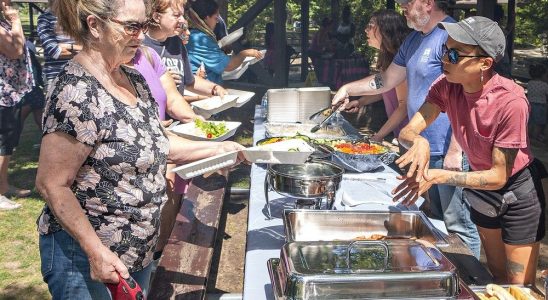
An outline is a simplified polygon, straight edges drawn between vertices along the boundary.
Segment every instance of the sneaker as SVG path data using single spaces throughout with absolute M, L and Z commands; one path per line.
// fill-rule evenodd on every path
M 9 199 L 3 195 L 0 195 L 0 210 L 13 210 L 18 208 L 21 207 L 21 204 L 15 202 Z
M 6 197 L 10 197 L 23 198 L 28 197 L 31 195 L 32 191 L 27 189 L 21 189 L 11 185 L 8 187 L 8 191 L 4 194 Z

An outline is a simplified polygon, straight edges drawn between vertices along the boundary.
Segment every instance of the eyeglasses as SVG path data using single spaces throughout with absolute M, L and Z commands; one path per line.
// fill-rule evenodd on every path
M 480 58 L 481 57 L 488 57 L 490 56 L 482 55 L 463 55 L 459 54 L 457 50 L 453 48 L 448 48 L 446 44 L 444 44 L 443 47 L 443 56 L 447 55 L 448 59 L 451 64 L 457 64 L 459 59 L 462 57 Z
M 109 20 L 117 24 L 122 25 L 126 34 L 132 36 L 138 36 L 140 32 L 147 33 L 149 28 L 150 22 L 148 21 L 141 22 L 129 21 L 121 21 L 114 18 L 109 18 Z

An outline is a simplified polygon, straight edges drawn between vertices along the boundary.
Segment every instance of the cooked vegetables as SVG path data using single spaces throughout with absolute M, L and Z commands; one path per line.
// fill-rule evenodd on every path
M 383 146 L 378 144 L 359 141 L 352 141 L 341 139 L 330 140 L 328 139 L 317 139 L 316 141 L 319 143 L 325 144 L 332 147 L 336 151 L 348 154 L 362 155 L 377 154 L 382 154 L 387 152 L 387 148 Z
M 203 132 L 208 139 L 213 139 L 221 136 L 227 132 L 228 130 L 225 123 L 223 122 L 217 122 L 219 123 L 213 122 L 203 121 L 199 119 L 197 119 L 193 122 L 195 122 L 195 126 Z

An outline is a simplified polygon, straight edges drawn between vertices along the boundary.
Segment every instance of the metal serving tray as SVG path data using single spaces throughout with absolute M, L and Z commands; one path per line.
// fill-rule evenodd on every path
M 319 242 L 296 242 L 286 243 L 282 249 L 279 262 L 275 260 L 269 260 L 269 269 L 276 299 L 305 299 L 313 300 L 328 299 L 457 299 L 459 288 L 459 281 L 455 266 L 436 248 L 411 240 L 393 240 L 389 241 Z
M 388 238 L 419 239 L 427 241 L 437 246 L 443 247 L 449 245 L 447 240 L 433 225 L 421 211 L 390 212 L 382 211 L 330 211 L 298 210 L 285 210 L 283 218 L 286 236 L 286 241 L 318 241 L 359 240 L 368 239 L 374 234 L 385 236 Z

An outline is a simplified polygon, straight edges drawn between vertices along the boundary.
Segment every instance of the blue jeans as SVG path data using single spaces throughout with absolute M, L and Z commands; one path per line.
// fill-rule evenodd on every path
M 448 232 L 457 234 L 462 241 L 471 249 L 475 257 L 479 259 L 481 248 L 481 243 L 476 225 L 471 220 L 469 207 L 463 198 L 462 188 L 446 185 L 433 185 L 428 192 L 430 200 L 430 207 L 433 217 L 444 221 L 446 227 Z M 430 156 L 430 168 L 435 169 L 443 169 L 443 164 L 444 156 Z M 463 156 L 463 170 L 468 170 L 468 165 L 467 160 Z
M 99 300 L 112 299 L 106 286 L 102 283 L 91 279 L 89 262 L 86 255 L 77 242 L 67 233 L 63 230 L 57 232 L 39 237 L 39 242 L 41 261 L 41 270 L 44 282 L 48 283 L 48 288 L 54 300 L 68 299 L 89 300 Z M 144 295 L 148 293 L 151 271 L 151 264 L 144 269 L 130 274 L 142 288 Z

